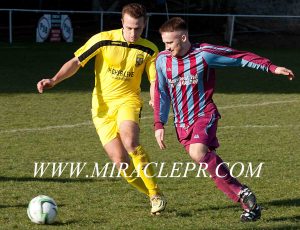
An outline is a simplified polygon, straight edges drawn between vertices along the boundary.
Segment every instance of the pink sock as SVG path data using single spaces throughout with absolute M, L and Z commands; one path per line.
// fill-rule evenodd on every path
M 240 191 L 242 186 L 237 179 L 236 179 L 231 176 L 229 171 L 227 167 L 223 162 L 223 161 L 214 151 L 210 151 L 201 159 L 199 163 L 206 163 L 207 165 L 207 170 L 211 176 L 219 190 L 220 190 L 232 200 L 235 202 L 239 202 L 239 197 L 238 195 Z

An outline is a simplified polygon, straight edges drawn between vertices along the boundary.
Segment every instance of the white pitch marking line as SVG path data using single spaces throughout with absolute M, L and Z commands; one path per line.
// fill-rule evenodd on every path
M 49 126 L 37 128 L 24 128 L 16 129 L 6 130 L 0 131 L 0 135 L 2 133 L 8 133 L 25 132 L 40 131 L 56 129 L 67 128 L 71 128 L 83 126 L 87 125 L 91 125 L 92 123 L 91 121 L 87 121 L 85 122 L 69 125 L 65 125 Z
M 44 127 L 34 128 L 24 128 L 16 129 L 4 130 L 0 130 L 0 134 L 5 133 L 27 132 L 50 130 L 55 129 L 69 128 L 73 128 L 87 125 L 91 125 L 93 123 L 90 121 L 86 121 L 84 122 L 75 124 L 67 125 L 48 126 Z M 278 101 L 266 102 L 255 104 L 244 104 L 228 106 L 218 107 L 220 109 L 238 108 L 241 107 L 249 107 L 262 106 L 274 104 L 291 103 L 299 102 L 299 100 L 291 100 L 287 101 Z M 286 125 L 282 126 L 276 125 L 246 125 L 244 126 L 219 126 L 218 128 L 270 128 L 275 128 L 294 127 L 299 127 L 299 125 Z M 154 117 L 152 116 L 145 116 L 140 119 L 151 119 Z
M 300 100 L 289 100 L 285 101 L 278 101 L 264 102 L 256 104 L 243 104 L 227 106 L 223 106 L 217 107 L 220 109 L 228 109 L 232 108 L 249 107 L 263 106 L 268 105 L 277 104 L 292 103 L 299 102 Z
M 25 132 L 44 131 L 56 129 L 73 128 L 77 127 L 93 125 L 91 121 L 86 121 L 88 122 L 79 123 L 71 125 L 50 126 L 48 126 L 40 128 L 32 128 L 16 129 L 6 130 L 0 131 L 0 134 L 9 133 Z M 252 125 L 232 126 L 219 126 L 218 129 L 222 129 L 249 128 L 299 128 L 300 126 L 300 124 L 296 124 L 292 125 Z
M 238 128 L 296 128 L 300 127 L 300 125 L 297 124 L 293 125 L 251 125 L 235 126 L 219 126 L 218 129 L 229 129 L 233 128 L 231 129 Z

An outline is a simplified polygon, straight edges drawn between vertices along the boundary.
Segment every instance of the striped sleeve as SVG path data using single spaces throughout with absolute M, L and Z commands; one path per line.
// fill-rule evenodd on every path
M 229 66 L 247 67 L 268 72 L 274 72 L 277 66 L 273 64 L 269 59 L 262 57 L 250 52 L 236 50 L 228 47 L 218 46 L 207 44 L 201 44 L 200 47 L 203 52 L 203 56 L 209 67 L 213 68 Z
M 159 56 L 156 60 L 156 79 L 155 83 L 154 102 L 154 124 L 155 130 L 163 128 L 163 125 L 167 123 L 170 109 L 170 105 L 171 101 L 169 93 L 168 88 L 166 77 L 164 74 L 164 68 L 162 68 L 163 63 L 167 63 L 163 60 L 163 56 Z

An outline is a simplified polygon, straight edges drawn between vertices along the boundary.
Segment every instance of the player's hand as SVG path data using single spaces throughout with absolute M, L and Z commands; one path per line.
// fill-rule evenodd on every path
M 158 144 L 160 148 L 161 150 L 162 148 L 162 150 L 166 148 L 166 146 L 164 142 L 164 129 L 157 129 L 155 132 L 155 137 Z
M 54 85 L 54 81 L 51 79 L 43 79 L 37 83 L 37 89 L 39 93 L 44 93 L 42 92 L 46 89 L 49 89 L 53 87 Z
M 292 71 L 284 67 L 277 67 L 274 72 L 275 74 L 279 74 L 287 76 L 289 79 L 289 80 L 293 80 L 295 77 Z
M 149 106 L 153 107 L 151 108 L 154 109 L 154 103 L 151 99 L 149 102 Z

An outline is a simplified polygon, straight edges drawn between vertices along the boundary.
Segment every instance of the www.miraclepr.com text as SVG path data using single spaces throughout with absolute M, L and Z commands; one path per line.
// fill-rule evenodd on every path
M 128 163 L 121 163 L 117 165 L 114 163 L 109 163 L 101 164 L 97 162 L 34 162 L 34 169 L 33 176 L 41 178 L 44 177 L 53 177 L 60 178 L 58 177 L 71 178 L 111 178 L 125 176 L 131 177 L 134 176 L 140 177 L 141 168 L 147 177 L 167 178 L 194 177 L 205 178 L 210 176 L 206 170 L 208 166 L 206 163 L 197 164 L 192 162 L 174 162 L 170 163 L 164 162 L 151 162 L 142 166 L 140 165 L 136 166 L 134 171 L 130 175 L 126 175 L 126 170 L 128 167 Z M 261 162 L 255 165 L 250 162 L 245 163 L 241 162 L 236 162 L 232 163 L 224 162 L 217 166 L 215 174 L 216 176 L 221 178 L 227 176 L 225 175 L 219 174 L 219 170 L 220 166 L 225 165 L 230 173 L 231 177 L 254 177 L 258 178 L 262 176 L 262 169 L 265 162 Z M 149 175 L 148 172 L 149 167 L 154 167 L 155 175 Z

